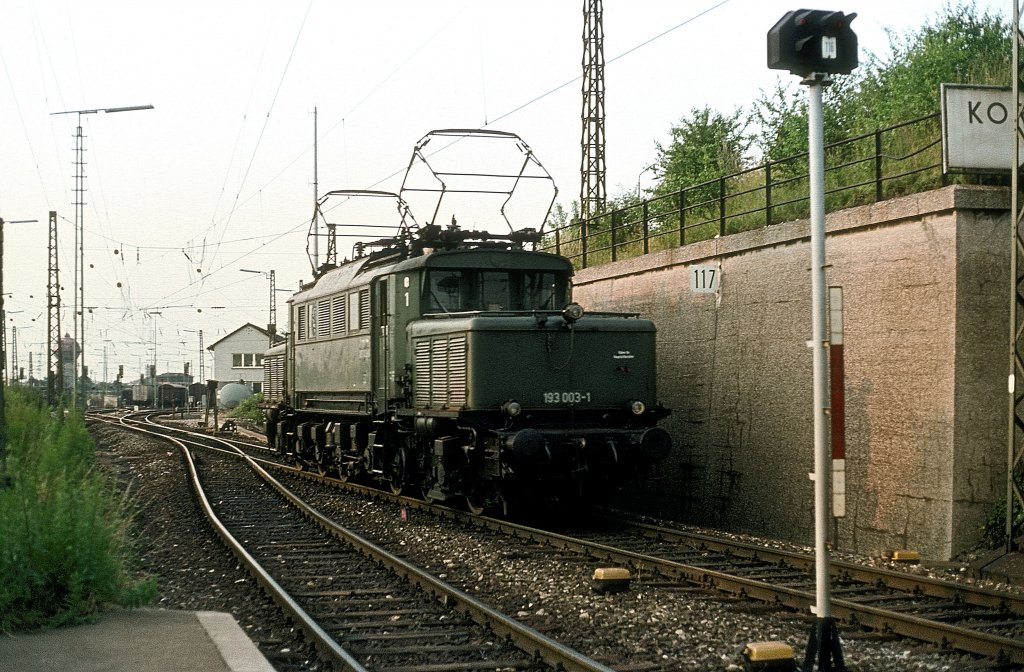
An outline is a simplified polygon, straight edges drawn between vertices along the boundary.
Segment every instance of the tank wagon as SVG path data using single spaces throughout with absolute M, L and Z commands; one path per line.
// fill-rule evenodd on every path
M 269 350 L 264 359 L 268 442 L 300 464 L 348 478 L 369 478 L 395 491 L 435 500 L 462 500 L 474 513 L 487 509 L 507 513 L 544 502 L 577 503 L 601 499 L 623 483 L 646 474 L 670 452 L 671 437 L 655 424 L 669 412 L 656 401 L 656 326 L 633 314 L 588 313 L 571 298 L 572 265 L 565 257 L 526 248 L 541 239 L 536 229 L 513 230 L 506 234 L 462 230 L 453 221 L 450 227 L 405 225 L 395 237 L 357 246 L 353 259 L 323 271 L 289 300 L 290 329 L 286 344 Z

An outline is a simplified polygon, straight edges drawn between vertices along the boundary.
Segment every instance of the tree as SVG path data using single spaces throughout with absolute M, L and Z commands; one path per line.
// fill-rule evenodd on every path
M 544 228 L 548 231 L 558 230 L 562 229 L 572 220 L 578 219 L 579 207 L 579 202 L 574 200 L 570 205 L 571 213 L 564 208 L 561 203 L 555 203 L 552 208 Z
M 887 60 L 871 54 L 862 68 L 861 83 L 856 92 L 859 129 L 864 132 L 939 111 L 939 88 L 941 83 L 956 83 L 1009 85 L 1011 76 L 1012 29 L 1009 23 L 986 11 L 979 15 L 975 3 L 954 7 L 947 5 L 941 13 L 918 29 L 901 36 L 889 32 L 891 55 Z
M 762 90 L 752 109 L 752 120 L 758 129 L 754 138 L 755 146 L 760 150 L 763 161 L 776 161 L 802 153 L 807 151 L 808 145 L 806 98 L 799 89 L 783 85 L 781 80 L 777 80 L 775 88 L 767 93 Z
M 670 193 L 708 181 L 743 169 L 748 163 L 747 154 L 752 140 L 746 134 L 747 123 L 744 119 L 742 109 L 738 108 L 730 115 L 725 115 L 706 107 L 702 109 L 693 109 L 689 117 L 685 117 L 670 129 L 671 142 L 666 146 L 656 142 L 657 157 L 653 167 L 659 182 L 654 191 L 658 194 Z

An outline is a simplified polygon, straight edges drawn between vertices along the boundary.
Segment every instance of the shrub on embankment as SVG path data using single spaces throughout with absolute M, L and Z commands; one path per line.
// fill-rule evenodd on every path
M 244 421 L 256 428 L 262 428 L 265 418 L 264 413 L 261 407 L 264 401 L 263 393 L 257 393 L 244 400 L 228 413 L 228 417 L 234 419 Z
M 6 476 L 9 484 L 0 490 L 0 631 L 59 626 L 88 620 L 102 604 L 133 606 L 149 601 L 156 592 L 153 579 L 135 580 L 130 577 L 129 503 L 94 465 L 93 445 L 80 414 L 54 413 L 29 392 L 7 387 L 6 413 L 7 439 Z

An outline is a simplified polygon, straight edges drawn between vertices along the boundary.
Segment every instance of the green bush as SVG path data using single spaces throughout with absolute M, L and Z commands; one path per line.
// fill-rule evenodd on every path
M 131 545 L 128 531 L 130 519 L 129 504 L 93 465 L 93 446 L 80 414 L 55 415 L 36 398 L 16 388 L 7 388 L 6 410 L 8 487 L 0 489 L 0 631 L 64 625 L 88 620 L 103 603 L 133 607 L 151 600 L 156 591 L 154 579 L 134 580 L 129 576 Z
M 262 425 L 265 420 L 263 411 L 260 406 L 264 401 L 263 393 L 257 393 L 243 401 L 228 413 L 228 417 L 253 423 L 257 425 Z

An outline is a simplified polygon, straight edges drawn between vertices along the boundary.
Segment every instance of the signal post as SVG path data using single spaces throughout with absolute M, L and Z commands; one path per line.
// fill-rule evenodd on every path
M 829 528 L 830 457 L 829 438 L 826 315 L 824 165 L 824 142 L 822 90 L 829 82 L 831 74 L 849 74 L 858 64 L 857 39 L 849 25 L 857 15 L 834 11 L 800 9 L 786 13 L 769 31 L 767 36 L 768 68 L 786 70 L 803 78 L 801 83 L 808 86 L 809 189 L 811 232 L 812 339 L 808 342 L 813 354 L 814 471 L 810 476 L 814 482 L 816 583 L 815 625 L 810 635 L 803 665 L 803 672 L 811 672 L 816 668 L 822 672 L 845 672 L 845 666 L 836 621 L 831 612 L 828 536 Z

